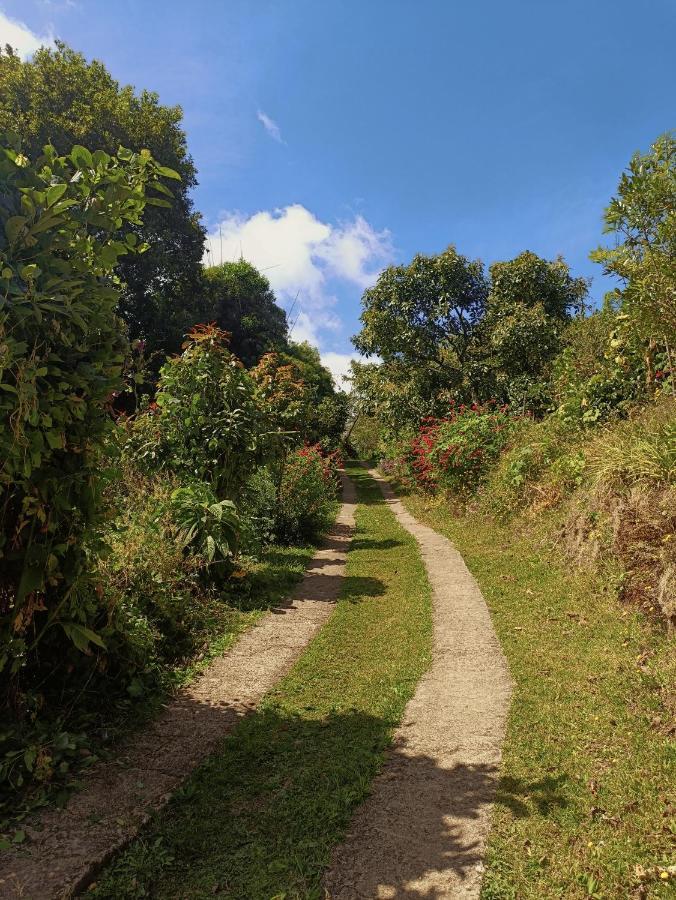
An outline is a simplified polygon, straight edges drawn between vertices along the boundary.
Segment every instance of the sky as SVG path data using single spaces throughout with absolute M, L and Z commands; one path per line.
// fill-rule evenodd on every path
M 676 0 L 462 0 L 123 0 L 0 0 L 0 43 L 11 42 L 25 57 L 57 37 L 91 58 L 102 60 L 119 82 L 157 91 L 163 103 L 182 106 L 189 148 L 199 172 L 194 198 L 209 233 L 207 262 L 245 257 L 264 271 L 291 321 L 294 340 L 310 339 L 338 377 L 355 354 L 349 338 L 358 331 L 362 294 L 385 265 L 408 262 L 417 253 L 437 253 L 453 242 L 461 253 L 489 264 L 529 249 L 550 259 L 562 253 L 574 274 L 593 278 L 589 297 L 597 305 L 611 285 L 587 254 L 602 241 L 602 214 L 631 155 L 675 124 L 676 68 Z

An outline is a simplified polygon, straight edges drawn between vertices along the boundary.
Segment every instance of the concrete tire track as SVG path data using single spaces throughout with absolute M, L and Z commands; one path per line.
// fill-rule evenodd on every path
M 376 471 L 371 472 L 401 525 L 417 539 L 433 593 L 433 659 L 408 705 L 384 768 L 374 782 L 372 793 L 357 813 L 345 841 L 336 850 L 324 881 L 327 895 L 335 900 L 358 900 L 362 898 L 452 898 L 456 900 L 474 900 L 479 896 L 483 872 L 482 862 L 501 757 L 501 750 L 512 687 L 512 680 L 481 591 L 452 543 L 411 516 Z

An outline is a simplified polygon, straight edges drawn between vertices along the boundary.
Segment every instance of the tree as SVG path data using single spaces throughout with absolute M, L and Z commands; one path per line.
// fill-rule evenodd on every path
M 8 48 L 0 54 L 0 130 L 20 133 L 26 155 L 36 158 L 48 142 L 63 154 L 75 143 L 115 154 L 120 145 L 136 151 L 147 148 L 155 158 L 178 172 L 182 179 L 175 183 L 172 203 L 147 209 L 142 225 L 123 224 L 122 231 L 131 232 L 149 245 L 148 253 L 120 261 L 119 274 L 125 285 L 120 301 L 120 312 L 127 323 L 131 338 L 145 338 L 149 352 L 157 350 L 167 353 L 178 351 L 185 332 L 196 320 L 193 311 L 193 298 L 199 295 L 204 233 L 188 192 L 196 185 L 196 170 L 187 150 L 185 135 L 181 127 L 182 109 L 161 105 L 156 93 L 143 91 L 138 95 L 131 86 L 121 87 L 99 61 L 89 61 L 60 42 L 55 49 L 39 49 L 30 61 L 24 62 Z
M 286 353 L 269 353 L 264 355 L 256 367 L 251 370 L 251 375 L 256 383 L 261 404 L 266 411 L 274 428 L 281 432 L 288 432 L 285 443 L 322 443 L 326 449 L 336 449 L 346 425 L 348 401 L 347 395 L 335 390 L 331 373 L 321 363 L 319 352 L 306 342 L 299 344 L 291 343 Z
M 583 278 L 573 278 L 565 261 L 560 257 L 552 261 L 545 260 L 526 250 L 513 260 L 491 264 L 490 271 L 491 286 L 486 305 L 486 314 L 477 331 L 477 353 L 485 358 L 483 369 L 485 381 L 479 392 L 483 399 L 495 398 L 540 413 L 548 403 L 548 386 L 551 363 L 561 349 L 565 330 L 574 315 L 583 311 L 589 283 Z
M 622 311 L 629 315 L 636 331 L 646 342 L 646 370 L 649 386 L 655 385 L 655 359 L 660 349 L 665 353 L 674 388 L 674 369 L 673 348 L 676 341 L 676 132 L 661 136 L 646 155 L 635 154 L 620 180 L 617 193 L 605 212 L 605 231 L 615 235 L 616 242 L 614 247 L 600 247 L 591 253 L 591 258 L 603 266 L 605 273 L 617 276 L 623 284 L 620 294 Z
M 206 269 L 204 273 L 205 320 L 215 322 L 221 329 L 231 333 L 230 350 L 248 367 L 255 365 L 265 353 L 274 350 L 283 350 L 287 347 L 288 326 L 285 312 L 277 305 L 268 280 L 249 262 L 242 259 L 235 262 L 228 262 Z
M 356 348 L 366 356 L 379 355 L 386 363 L 398 358 L 410 365 L 433 367 L 444 380 L 458 378 L 472 340 L 474 327 L 483 315 L 488 291 L 481 261 L 471 261 L 457 253 L 452 245 L 446 250 L 437 256 L 417 255 L 408 266 L 393 266 L 384 270 L 373 287 L 366 290 L 363 296 L 362 330 L 353 340 Z

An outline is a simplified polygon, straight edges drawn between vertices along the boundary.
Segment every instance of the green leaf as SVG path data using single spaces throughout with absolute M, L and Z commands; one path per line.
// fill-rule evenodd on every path
M 57 184 L 50 187 L 46 192 L 47 206 L 50 207 L 60 199 L 67 190 L 67 184 Z
M 87 652 L 90 642 L 104 649 L 107 648 L 101 637 L 90 629 L 76 622 L 66 622 L 61 624 L 64 631 L 80 651 Z
M 93 167 L 93 159 L 89 150 L 81 145 L 76 145 L 71 152 L 70 157 L 74 164 L 80 169 Z
M 181 175 L 174 170 L 168 167 L 164 166 L 158 166 L 157 170 L 159 174 L 164 177 L 169 178 L 175 180 L 181 180 Z

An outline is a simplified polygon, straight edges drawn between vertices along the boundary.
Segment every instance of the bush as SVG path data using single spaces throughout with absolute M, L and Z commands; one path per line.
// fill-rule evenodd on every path
M 275 513 L 277 498 L 276 488 L 269 470 L 265 467 L 261 467 L 253 473 L 245 484 L 239 502 L 241 514 L 241 547 L 244 552 L 255 554 L 267 545 L 273 538 L 275 526 Z
M 337 461 L 335 455 L 323 456 L 319 447 L 315 445 L 302 448 L 290 454 L 286 461 L 280 485 L 275 530 L 278 538 L 287 544 L 296 540 L 316 540 L 330 525 L 338 488 Z
M 469 407 L 452 405 L 449 415 L 442 419 L 426 419 L 420 427 L 418 435 L 412 441 L 410 450 L 412 470 L 419 485 L 429 490 L 439 488 L 464 494 L 474 491 L 486 476 L 490 466 L 494 462 L 505 445 L 516 421 L 509 414 L 506 408 L 487 403 L 481 406 L 474 404 Z
M 547 506 L 556 503 L 566 491 L 574 490 L 581 482 L 585 468 L 585 456 L 580 450 L 581 432 L 556 417 L 551 416 L 539 422 L 526 418 L 518 420 L 502 453 L 493 466 L 482 492 L 482 504 L 491 511 L 504 516 L 530 506 Z
M 627 316 L 616 312 L 610 304 L 605 309 L 587 318 L 575 321 L 567 332 L 565 348 L 554 363 L 553 388 L 558 417 L 568 424 L 590 426 L 627 416 L 633 407 L 648 399 L 645 348 L 631 327 Z
M 235 505 L 231 500 L 218 500 L 209 486 L 201 482 L 194 482 L 176 489 L 171 493 L 171 508 L 179 528 L 177 538 L 184 552 L 200 554 L 205 562 L 203 577 L 206 582 L 222 582 L 231 570 L 229 564 L 236 552 L 239 541 L 240 522 Z
M 159 175 L 178 176 L 154 163 L 147 150 L 137 154 L 121 148 L 116 157 L 76 146 L 68 156 L 58 157 L 51 146 L 35 162 L 28 159 L 16 144 L 0 147 L 0 320 L 0 560 L 0 668 L 16 674 L 41 643 L 41 665 L 50 665 L 44 644 L 55 646 L 60 665 L 64 634 L 77 649 L 71 661 L 82 662 L 81 652 L 102 641 L 92 630 L 102 609 L 93 585 L 86 582 L 84 537 L 97 518 L 102 461 L 100 447 L 111 424 L 106 403 L 119 384 L 127 345 L 123 327 L 115 312 L 120 293 L 113 272 L 119 257 L 139 248 L 132 233 L 124 243 L 115 238 L 124 222 L 139 227 L 145 203 L 168 203 L 144 196 L 150 186 L 170 192 L 158 182 Z
M 176 474 L 190 482 L 197 480 L 208 484 L 218 499 L 235 499 L 250 472 L 260 459 L 263 417 L 254 395 L 254 384 L 240 362 L 227 350 L 228 336 L 213 325 L 195 327 L 188 336 L 182 355 L 168 360 L 161 369 L 156 403 L 152 404 L 129 425 L 130 435 L 124 455 L 150 473 L 162 469 Z

